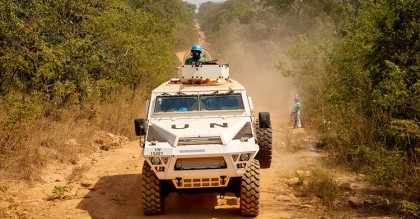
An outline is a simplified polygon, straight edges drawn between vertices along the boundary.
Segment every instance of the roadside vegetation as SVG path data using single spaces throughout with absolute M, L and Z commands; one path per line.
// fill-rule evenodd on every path
M 419 36 L 420 27 L 418 16 L 420 9 L 420 2 L 413 0 L 350 1 L 324 0 L 309 1 L 293 0 L 228 0 L 223 3 L 206 3 L 201 5 L 198 15 L 199 22 L 214 50 L 219 51 L 222 58 L 229 60 L 240 54 L 260 49 L 264 51 L 255 56 L 256 61 L 268 63 L 275 57 L 278 74 L 292 78 L 304 105 L 302 116 L 305 126 L 319 130 L 322 138 L 318 146 L 327 150 L 333 155 L 331 159 L 334 165 L 356 172 L 366 174 L 371 180 L 391 194 L 393 209 L 408 217 L 420 216 L 420 140 L 419 117 L 420 113 L 419 52 L 420 45 Z
M 52 200 L 61 199 L 65 199 L 69 198 L 68 193 L 70 193 L 72 189 L 72 187 L 68 185 L 64 185 L 66 186 L 55 186 L 52 192 L 52 195 L 51 195 L 46 199 L 50 201 Z
M 116 0 L 84 0 L 42 1 L 38 0 L 16 1 L 0 0 L 0 170 L 1 178 L 10 177 L 29 179 L 37 179 L 42 168 L 53 160 L 61 162 L 76 164 L 78 154 L 95 150 L 91 143 L 93 132 L 100 130 L 127 136 L 133 136 L 132 121 L 144 112 L 144 99 L 151 89 L 173 75 L 178 62 L 174 51 L 185 50 L 199 37 L 192 25 L 196 6 L 179 0 Z

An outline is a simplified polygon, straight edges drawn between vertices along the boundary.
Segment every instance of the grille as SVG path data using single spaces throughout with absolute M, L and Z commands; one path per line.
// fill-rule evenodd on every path
M 184 137 L 179 139 L 177 146 L 192 145 L 197 145 L 214 144 L 222 144 L 222 141 L 220 137 Z
M 225 169 L 227 168 L 226 163 L 223 157 L 205 157 L 201 158 L 178 158 L 175 164 L 175 170 L 191 170 L 210 169 Z
M 230 178 L 225 178 L 225 180 L 220 179 L 222 178 L 218 178 L 214 177 L 216 178 L 204 178 L 184 179 L 179 180 L 181 181 L 175 180 L 173 180 L 173 182 L 177 189 L 178 188 L 198 188 L 215 187 L 219 187 L 228 185 L 229 179 Z

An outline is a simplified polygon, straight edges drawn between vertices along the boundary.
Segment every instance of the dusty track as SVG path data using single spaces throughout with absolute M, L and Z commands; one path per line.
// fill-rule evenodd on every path
M 204 48 L 208 48 L 208 45 L 205 39 L 206 38 L 204 33 L 201 31 L 200 26 L 196 21 L 195 25 L 193 26 L 197 29 L 198 37 L 198 41 L 197 43 Z M 181 63 L 183 62 L 185 54 L 190 50 L 188 48 L 188 50 L 175 53 Z
M 140 155 L 138 141 L 133 141 L 120 147 L 106 151 L 99 150 L 87 158 L 81 159 L 78 166 L 55 165 L 50 167 L 43 177 L 45 182 L 30 186 L 24 182 L 2 181 L 2 185 L 6 184 L 10 186 L 0 201 L 0 205 L 3 209 L 3 217 L 36 218 L 144 218 L 141 206 L 141 174 L 143 160 Z M 313 144 L 308 141 L 304 148 L 297 153 L 286 153 L 285 146 L 287 135 L 306 135 L 302 129 L 299 133 L 292 133 L 289 125 L 279 117 L 273 116 L 274 155 L 272 168 L 261 170 L 261 204 L 260 215 L 256 218 L 278 218 L 311 217 L 317 210 L 313 207 L 306 207 L 302 209 L 304 203 L 293 195 L 292 190 L 285 182 L 292 177 L 295 169 L 300 165 L 306 165 L 315 162 L 320 155 L 311 148 Z M 182 198 L 173 192 L 165 201 L 166 209 L 165 214 L 152 218 L 240 218 L 236 197 L 225 196 L 222 200 L 217 194 L 205 194 L 191 195 L 185 194 Z M 48 200 L 53 194 L 54 187 L 67 186 L 71 186 L 71 191 L 62 199 Z M 70 181 L 66 180 L 77 169 L 83 169 L 75 180 Z

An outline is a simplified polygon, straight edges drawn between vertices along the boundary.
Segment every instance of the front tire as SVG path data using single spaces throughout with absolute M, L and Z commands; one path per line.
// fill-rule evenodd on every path
M 259 174 L 260 172 L 260 168 L 259 161 L 254 159 L 251 163 L 246 172 L 242 177 L 241 183 L 240 202 L 240 209 L 241 215 L 246 216 L 257 216 L 259 213 L 259 194 L 260 178 Z
M 161 189 L 160 182 L 158 178 L 153 171 L 147 161 L 144 161 L 142 173 L 142 202 L 144 215 L 158 215 L 163 213 L 164 206 L 164 202 Z

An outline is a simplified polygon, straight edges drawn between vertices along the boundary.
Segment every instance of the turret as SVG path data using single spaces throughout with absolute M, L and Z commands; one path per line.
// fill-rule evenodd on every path
M 185 84 L 193 84 L 216 83 L 226 82 L 229 78 L 229 64 L 211 64 L 202 63 L 197 67 L 194 65 L 184 65 L 178 68 L 178 76 L 181 82 Z

